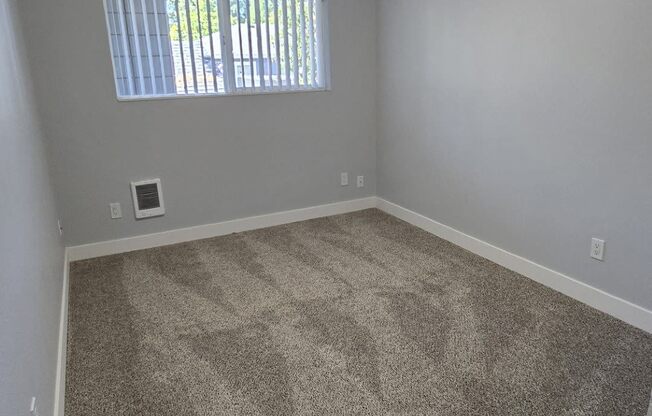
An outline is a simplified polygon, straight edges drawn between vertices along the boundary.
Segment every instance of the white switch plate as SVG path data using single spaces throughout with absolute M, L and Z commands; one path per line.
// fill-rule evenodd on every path
M 358 176 L 357 179 L 357 187 L 359 188 L 363 188 L 364 186 L 364 176 Z
M 61 236 L 63 236 L 63 232 L 64 232 L 62 224 L 60 219 L 58 220 L 57 221 L 57 225 L 60 237 Z
M 113 219 L 117 219 L 122 218 L 122 214 L 121 207 L 120 203 L 112 203 L 110 204 L 111 218 Z
M 349 181 L 348 174 L 347 172 L 343 172 L 342 174 L 341 172 L 341 186 L 347 186 L 349 185 Z
M 603 261 L 604 257 L 605 241 L 600 239 L 594 238 L 592 240 L 591 246 L 591 250 L 590 254 L 592 258 L 602 261 Z

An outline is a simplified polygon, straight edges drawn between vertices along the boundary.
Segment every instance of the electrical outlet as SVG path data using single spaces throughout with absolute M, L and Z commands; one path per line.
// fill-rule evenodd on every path
M 57 225 L 60 236 L 63 236 L 63 228 L 62 223 L 60 219 L 57 220 Z
M 602 261 L 604 260 L 605 241 L 600 239 L 594 238 L 592 240 L 591 246 L 591 250 L 590 254 L 592 258 Z
M 348 173 L 344 172 L 342 173 L 341 174 L 341 186 L 348 186 L 349 184 L 349 182 Z
M 36 397 L 32 397 L 31 399 L 29 412 L 30 410 L 30 416 L 39 416 L 38 410 L 37 408 Z
M 359 188 L 363 188 L 364 186 L 364 176 L 358 176 L 357 179 L 357 187 Z
M 110 204 L 111 218 L 113 219 L 117 219 L 122 218 L 122 214 L 121 207 L 120 203 L 112 203 Z

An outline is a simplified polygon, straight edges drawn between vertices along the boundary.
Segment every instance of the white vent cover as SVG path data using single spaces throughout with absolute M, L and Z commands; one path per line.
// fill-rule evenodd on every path
M 154 179 L 150 180 L 146 180 L 131 183 L 131 186 L 136 218 L 138 219 L 164 215 L 165 211 L 163 199 L 160 179 Z

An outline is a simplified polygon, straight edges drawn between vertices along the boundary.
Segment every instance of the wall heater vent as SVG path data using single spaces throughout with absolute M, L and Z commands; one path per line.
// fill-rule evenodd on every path
M 132 193 L 136 218 L 139 219 L 164 215 L 165 211 L 162 194 L 161 181 L 160 179 L 151 179 L 153 180 L 148 180 L 133 182 L 131 184 Z

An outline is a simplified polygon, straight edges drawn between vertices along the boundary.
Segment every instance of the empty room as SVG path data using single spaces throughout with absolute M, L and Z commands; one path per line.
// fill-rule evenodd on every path
M 652 1 L 635 0 L 0 0 L 0 416 L 425 415 L 652 416 Z

